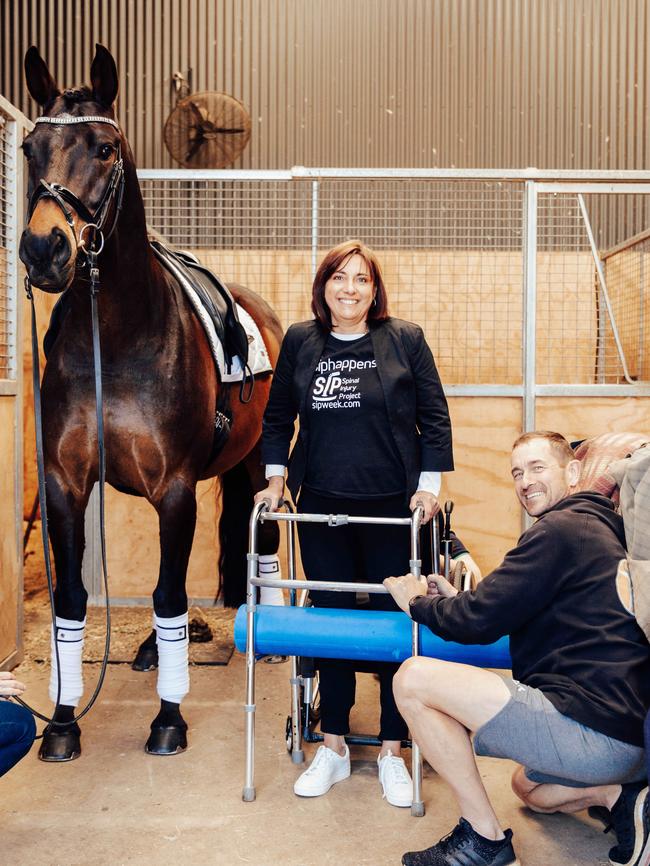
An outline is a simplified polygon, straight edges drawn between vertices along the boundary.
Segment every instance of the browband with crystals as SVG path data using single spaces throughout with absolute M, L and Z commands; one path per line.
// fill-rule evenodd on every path
M 42 116 L 36 119 L 33 123 L 39 123 L 60 124 L 64 125 L 75 124 L 85 122 L 95 122 L 108 124 L 120 131 L 118 123 L 113 119 L 102 116 L 82 116 L 61 115 L 52 117 Z

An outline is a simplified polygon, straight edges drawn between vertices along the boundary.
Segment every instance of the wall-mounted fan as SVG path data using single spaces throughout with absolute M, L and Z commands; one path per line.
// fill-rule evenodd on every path
M 177 103 L 166 121 L 164 129 L 164 142 L 173 159 L 188 168 L 221 168 L 231 165 L 243 151 L 250 137 L 251 123 L 247 110 L 239 100 L 225 93 L 213 91 L 191 93 L 191 86 L 181 73 L 177 72 L 172 75 L 177 98 Z

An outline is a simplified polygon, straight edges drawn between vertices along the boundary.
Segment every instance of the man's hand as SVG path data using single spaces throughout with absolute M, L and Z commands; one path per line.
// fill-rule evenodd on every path
M 437 598 L 450 598 L 455 596 L 459 593 L 445 577 L 438 574 L 432 574 L 427 577 L 427 596 Z
M 7 697 L 19 695 L 25 691 L 26 687 L 23 683 L 17 680 L 13 672 L 5 671 L 0 671 L 0 697 Z
M 384 586 L 388 589 L 396 603 L 405 613 L 409 614 L 409 603 L 412 598 L 418 595 L 423 596 L 427 594 L 427 586 L 426 579 L 422 577 L 418 578 L 410 573 L 399 577 L 388 577 L 383 582 Z
M 422 506 L 424 514 L 422 518 L 421 525 L 425 524 L 440 510 L 440 506 L 437 497 L 427 491 L 419 490 L 413 494 L 409 503 L 409 509 L 413 512 L 417 506 Z

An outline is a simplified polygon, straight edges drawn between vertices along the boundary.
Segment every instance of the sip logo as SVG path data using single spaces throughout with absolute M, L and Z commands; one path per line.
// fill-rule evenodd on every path
M 336 372 L 332 372 L 327 377 L 321 376 L 316 378 L 313 391 L 313 400 L 321 402 L 327 402 L 336 400 L 340 387 L 341 389 L 342 381 L 340 374 Z

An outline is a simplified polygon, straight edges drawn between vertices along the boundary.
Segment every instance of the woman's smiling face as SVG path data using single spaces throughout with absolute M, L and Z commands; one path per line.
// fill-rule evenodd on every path
M 359 333 L 365 331 L 368 312 L 374 299 L 375 290 L 367 263 L 361 255 L 355 254 L 342 262 L 338 269 L 329 278 L 325 286 L 324 299 L 331 314 L 332 326 L 338 333 Z

